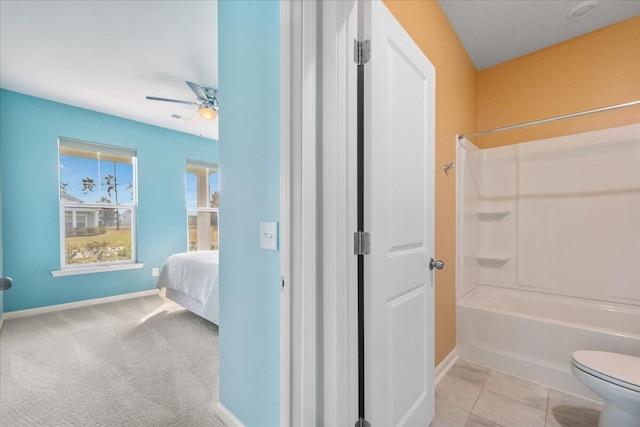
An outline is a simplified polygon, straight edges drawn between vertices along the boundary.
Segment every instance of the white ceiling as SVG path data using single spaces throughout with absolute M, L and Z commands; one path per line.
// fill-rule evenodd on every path
M 212 139 L 218 139 L 218 119 L 205 121 L 196 116 L 195 124 L 186 123 L 196 112 L 195 106 L 145 100 L 146 95 L 168 98 L 195 101 L 195 96 L 186 84 L 186 80 L 208 87 L 218 88 L 217 45 L 217 0 L 197 1 L 171 1 L 167 0 L 117 1 L 22 1 L 0 0 L 0 87 L 31 95 Z M 438 0 L 479 70 L 630 17 L 640 13 L 640 1 L 600 1 L 594 13 L 580 20 L 568 20 L 565 14 L 581 1 L 565 0 L 550 1 L 540 0 Z M 221 114 L 224 115 L 224 91 L 221 95 Z
M 581 0 L 437 0 L 457 33 L 475 65 L 480 70 L 561 42 L 629 18 L 640 14 L 640 1 L 636 0 L 615 1 L 617 0 L 589 1 L 597 6 L 592 13 L 580 19 L 571 19 L 566 15 L 576 6 L 586 2 Z
M 218 139 L 218 119 L 207 121 L 196 117 L 191 124 L 185 123 L 198 111 L 196 106 L 145 100 L 146 95 L 196 102 L 196 96 L 186 84 L 186 80 L 211 88 L 218 88 L 217 45 L 217 1 L 16 1 L 0 0 L 0 87 L 6 89 L 212 139 Z M 182 118 L 173 118 L 174 113 Z

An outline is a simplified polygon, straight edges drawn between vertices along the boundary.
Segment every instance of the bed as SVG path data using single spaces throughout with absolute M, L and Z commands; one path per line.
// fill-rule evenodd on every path
M 217 249 L 210 251 L 197 251 L 174 254 L 169 257 L 163 266 L 156 283 L 157 288 L 166 288 L 166 297 L 192 312 L 204 318 L 217 325 L 219 324 L 219 276 L 218 272 L 219 256 Z

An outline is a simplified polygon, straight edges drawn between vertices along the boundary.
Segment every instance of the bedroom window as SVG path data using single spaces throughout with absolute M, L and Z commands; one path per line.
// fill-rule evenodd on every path
M 136 150 L 98 144 L 63 138 L 59 138 L 59 183 L 61 251 L 61 264 L 63 269 L 130 263 L 135 262 L 136 174 Z
M 219 177 L 216 165 L 187 159 L 186 174 L 186 203 L 187 213 L 188 251 L 205 250 L 218 250 L 218 221 Z

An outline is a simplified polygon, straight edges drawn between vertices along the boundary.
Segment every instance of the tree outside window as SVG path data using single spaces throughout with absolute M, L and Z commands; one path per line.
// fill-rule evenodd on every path
M 61 226 L 61 261 L 63 268 L 68 268 L 130 262 L 135 262 L 135 214 L 136 208 L 134 191 L 136 178 L 136 155 L 134 150 L 62 138 L 59 143 Z

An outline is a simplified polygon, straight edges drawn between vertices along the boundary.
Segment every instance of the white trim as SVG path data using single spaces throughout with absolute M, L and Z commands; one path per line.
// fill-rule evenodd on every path
M 245 425 L 230 411 L 219 401 L 215 406 L 216 415 L 221 419 L 226 426 L 231 427 L 245 427 Z
M 318 220 L 318 164 L 320 160 L 318 156 L 318 88 L 317 71 L 318 63 L 317 40 L 317 26 L 319 3 L 302 1 L 302 64 L 300 108 L 301 136 L 297 157 L 300 163 L 299 184 L 298 188 L 300 192 L 299 231 L 295 244 L 294 255 L 299 260 L 298 267 L 300 306 L 299 304 L 301 323 L 297 332 L 300 340 L 300 372 L 299 395 L 302 412 L 294 413 L 292 426 L 318 425 L 319 408 L 318 401 L 321 396 L 319 392 L 321 381 L 318 377 L 320 336 L 318 326 L 318 263 L 318 237 L 321 232 Z
M 459 358 L 459 354 L 456 346 L 436 367 L 434 373 L 434 385 L 437 386 L 442 379 Z
M 63 147 L 109 154 L 125 157 L 137 157 L 137 150 L 133 148 L 116 146 L 99 143 L 64 137 L 60 136 L 58 139 L 59 147 Z
M 357 258 L 353 253 L 353 234 L 357 226 L 356 186 L 357 96 L 357 67 L 353 59 L 353 41 L 357 36 L 357 1 L 322 2 L 322 99 L 323 103 L 322 120 L 322 189 L 323 193 L 322 214 L 322 271 L 323 287 L 322 291 L 323 323 L 323 419 L 325 425 L 351 425 L 358 417 L 357 324 Z
M 60 270 L 56 270 L 50 272 L 53 277 L 61 277 L 66 276 L 88 274 L 105 272 L 125 270 L 140 269 L 144 267 L 145 263 L 124 263 L 122 264 L 116 264 L 104 265 L 92 267 L 85 267 L 71 268 Z
M 187 158 L 186 161 L 187 168 L 190 166 L 202 169 L 209 169 L 213 170 L 217 173 L 219 171 L 219 167 L 217 163 L 208 162 L 197 160 Z
M 281 301 L 286 304 L 284 316 L 289 315 L 289 351 L 280 356 L 289 359 L 289 366 L 285 368 L 289 387 L 288 414 L 286 410 L 286 402 L 282 403 L 281 425 L 322 425 L 322 405 L 321 339 L 318 308 L 321 304 L 318 293 L 320 284 L 319 255 L 322 249 L 320 237 L 322 232 L 318 209 L 321 195 L 318 180 L 321 159 L 319 152 L 318 94 L 319 90 L 318 73 L 318 26 L 321 4 L 317 2 L 294 0 L 287 5 L 288 21 L 284 30 L 290 36 L 281 47 L 291 61 L 286 64 L 282 78 L 289 77 L 281 93 L 288 101 L 281 122 L 284 143 L 288 138 L 288 144 L 281 154 L 289 181 L 282 183 L 282 208 L 288 217 L 289 224 L 283 228 L 289 248 L 280 255 L 287 288 Z M 281 359 L 281 367 L 287 361 Z
M 28 309 L 4 313 L 4 317 L 8 320 L 18 318 L 48 313 L 70 309 L 95 305 L 147 296 L 158 295 L 160 291 L 157 289 L 130 293 L 81 301 Z
M 280 4 L 280 150 L 280 271 L 282 284 L 280 296 L 280 426 L 289 427 L 291 419 L 291 396 L 290 392 L 291 382 L 291 297 L 290 251 L 291 221 L 291 123 L 291 94 L 290 80 L 292 63 L 295 59 L 292 55 L 290 34 L 292 30 L 291 3 L 283 0 Z

